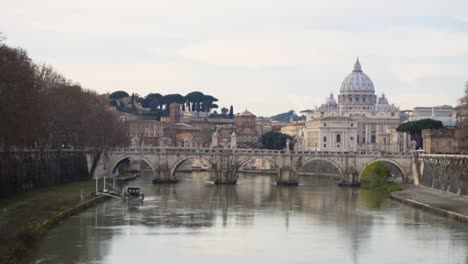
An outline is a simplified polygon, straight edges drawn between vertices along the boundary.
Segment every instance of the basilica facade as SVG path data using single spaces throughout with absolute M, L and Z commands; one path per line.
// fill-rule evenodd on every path
M 390 104 L 384 94 L 378 97 L 376 96 L 374 86 L 372 81 L 363 71 L 359 60 L 357 60 L 351 73 L 343 80 L 339 94 L 336 100 L 332 93 L 322 105 L 312 110 L 303 111 L 307 117 L 305 126 L 301 131 L 297 139 L 299 144 L 297 144 L 299 149 L 308 150 L 333 151 L 341 151 L 377 148 L 375 147 L 384 148 L 392 146 L 397 146 L 401 140 L 395 129 L 401 122 L 399 108 Z

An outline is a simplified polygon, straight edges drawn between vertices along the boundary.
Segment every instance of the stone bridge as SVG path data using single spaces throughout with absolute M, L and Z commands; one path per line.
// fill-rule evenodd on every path
M 245 164 L 253 160 L 260 159 L 269 161 L 276 170 L 275 181 L 280 185 L 296 185 L 299 181 L 299 176 L 304 166 L 310 162 L 317 161 L 329 162 L 338 170 L 342 184 L 355 184 L 359 183 L 362 172 L 371 164 L 378 161 L 383 161 L 394 165 L 401 173 L 404 183 L 413 180 L 415 184 L 419 184 L 418 173 L 412 173 L 419 168 L 416 164 L 417 154 L 403 153 L 368 152 L 329 152 L 301 151 L 246 149 L 216 149 L 153 147 L 149 148 L 114 148 L 103 153 L 94 177 L 101 177 L 103 173 L 106 177 L 110 177 L 120 162 L 127 159 L 141 161 L 145 161 L 153 170 L 154 183 L 166 183 L 177 182 L 177 170 L 180 165 L 189 160 L 199 160 L 211 169 L 211 179 L 216 183 L 237 183 L 237 171 Z

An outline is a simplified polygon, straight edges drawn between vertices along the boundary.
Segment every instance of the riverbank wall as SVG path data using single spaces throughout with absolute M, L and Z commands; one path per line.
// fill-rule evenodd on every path
M 420 185 L 437 190 L 460 195 L 468 196 L 468 155 L 461 155 L 423 154 L 419 156 Z
M 39 188 L 51 186 L 59 184 L 90 180 L 93 176 L 88 164 L 86 152 L 82 151 L 67 151 L 56 150 L 52 151 L 24 151 L 0 152 L 0 197 L 5 197 Z

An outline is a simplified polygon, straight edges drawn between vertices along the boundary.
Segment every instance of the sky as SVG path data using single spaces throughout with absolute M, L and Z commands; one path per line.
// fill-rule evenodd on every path
M 247 109 L 257 115 L 269 116 L 290 110 L 300 111 L 320 105 L 330 93 L 338 94 L 343 80 L 352 70 L 357 56 L 365 73 L 372 79 L 377 95 L 384 93 L 390 102 L 403 109 L 410 109 L 416 106 L 456 105 L 468 80 L 468 1 L 396 0 L 390 1 L 368 0 L 328 0 L 324 1 L 304 0 L 239 0 L 233 1 L 211 0 L 120 1 L 94 0 L 67 1 L 59 0 L 1 0 L 0 32 L 7 36 L 6 44 L 26 49 L 34 61 L 52 65 L 57 71 L 86 88 L 102 93 L 124 90 L 144 95 L 157 92 L 163 94 L 198 91 L 218 97 L 220 107 L 234 105 L 235 113 Z

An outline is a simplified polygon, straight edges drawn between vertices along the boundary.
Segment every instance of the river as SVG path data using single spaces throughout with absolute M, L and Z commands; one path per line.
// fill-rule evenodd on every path
M 361 189 L 341 188 L 336 185 L 337 179 L 332 177 L 306 176 L 301 179 L 302 185 L 295 187 L 275 186 L 271 175 L 241 174 L 237 185 L 215 185 L 208 182 L 209 174 L 205 172 L 181 173 L 179 183 L 172 185 L 152 185 L 150 176 L 142 176 L 130 184 L 142 187 L 145 193 L 144 205 L 127 205 L 116 199 L 100 204 L 68 219 L 48 233 L 32 253 L 31 263 L 201 263 L 205 264 L 254 263 L 452 263 L 468 264 L 468 225 L 441 217 L 406 206 L 375 193 Z

